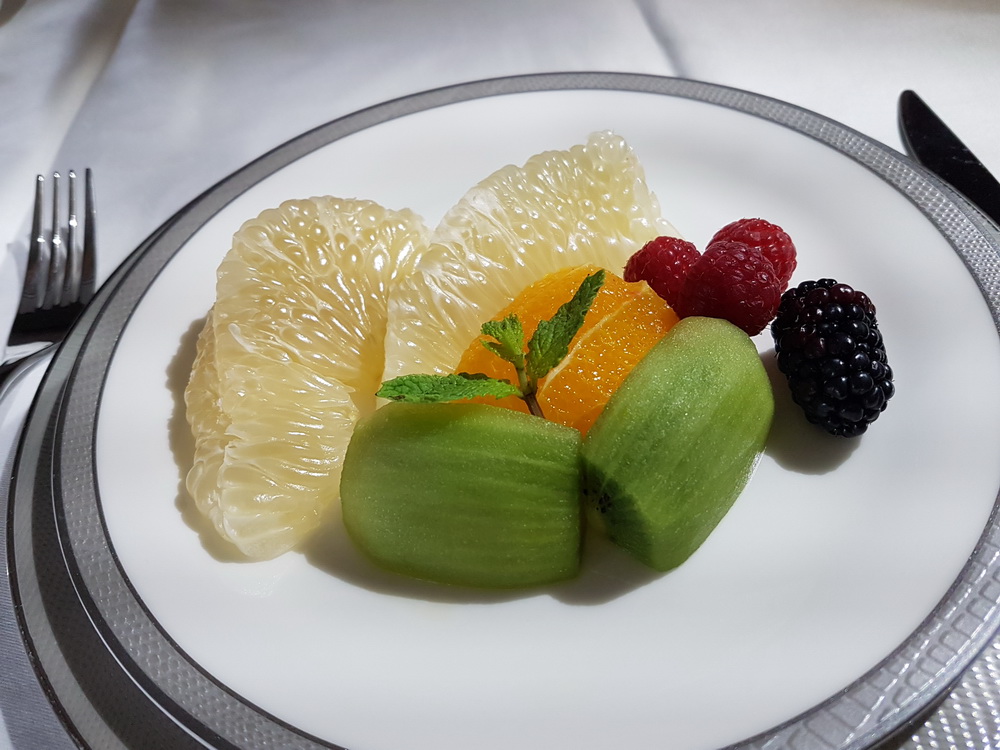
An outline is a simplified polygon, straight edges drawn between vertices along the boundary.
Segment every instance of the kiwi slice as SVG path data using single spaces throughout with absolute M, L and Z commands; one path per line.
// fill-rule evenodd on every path
M 658 343 L 624 380 L 589 433 L 582 448 L 585 494 L 602 516 L 606 530 L 613 541 L 653 568 L 664 572 L 681 564 L 699 547 L 726 514 L 746 484 L 768 435 L 775 405 L 770 382 L 753 342 L 743 331 L 725 320 L 692 316 L 681 321 Z
M 377 563 L 388 570 L 441 583 L 493 588 L 522 587 L 554 582 L 575 576 L 579 570 L 581 537 L 580 434 L 575 430 L 537 417 L 487 405 L 464 403 L 413 404 L 390 403 L 358 423 L 345 457 L 341 481 L 343 519 L 351 538 Z

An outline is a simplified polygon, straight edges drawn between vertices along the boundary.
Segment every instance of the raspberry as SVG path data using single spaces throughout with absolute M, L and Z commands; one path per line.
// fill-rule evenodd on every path
M 689 267 L 699 258 L 700 254 L 692 243 L 676 237 L 662 236 L 649 241 L 629 259 L 625 267 L 623 277 L 627 282 L 646 281 L 653 290 L 671 306 L 675 305 Z
M 830 279 L 803 282 L 783 294 L 778 313 L 771 327 L 780 370 L 787 378 L 793 399 L 804 411 L 807 419 L 834 435 L 849 437 L 861 435 L 886 407 L 894 391 L 892 370 L 888 365 L 883 339 L 877 324 L 874 305 L 864 293 Z
M 773 318 L 778 308 L 782 289 L 770 261 L 757 249 L 738 242 L 719 241 L 710 245 L 689 270 L 675 309 L 679 317 L 700 316 L 725 318 L 752 336 L 760 332 Z
M 782 290 L 786 288 L 797 264 L 795 247 L 790 237 L 781 227 L 759 218 L 751 219 L 744 218 L 726 225 L 715 234 L 709 244 L 719 241 L 734 241 L 758 248 L 773 265 Z

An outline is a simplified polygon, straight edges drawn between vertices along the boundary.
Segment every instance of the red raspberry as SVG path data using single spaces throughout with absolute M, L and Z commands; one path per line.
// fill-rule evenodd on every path
M 759 334 L 775 316 L 779 305 L 783 286 L 776 277 L 773 265 L 759 249 L 738 242 L 718 241 L 711 244 L 689 271 L 675 309 L 679 317 L 702 316 L 727 319 L 751 336 Z
M 628 282 L 646 281 L 653 290 L 670 305 L 674 306 L 680 294 L 684 279 L 690 266 L 701 256 L 692 243 L 676 237 L 660 236 L 648 242 L 628 260 L 624 270 L 623 278 Z
M 782 290 L 787 287 L 796 266 L 796 249 L 790 237 L 781 227 L 759 218 L 751 219 L 744 218 L 726 225 L 715 234 L 709 244 L 722 240 L 739 242 L 760 249 L 772 264 Z

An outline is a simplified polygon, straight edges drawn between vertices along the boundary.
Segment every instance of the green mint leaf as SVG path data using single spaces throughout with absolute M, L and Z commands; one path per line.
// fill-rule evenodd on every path
M 528 377 L 533 381 L 541 379 L 567 355 L 570 343 L 582 325 L 585 317 L 605 279 L 605 272 L 601 270 L 585 278 L 572 299 L 561 307 L 549 321 L 540 321 L 529 343 L 526 368 Z
M 446 375 L 418 374 L 401 376 L 384 382 L 376 395 L 383 398 L 411 403 L 434 403 L 460 400 L 483 396 L 493 396 L 499 399 L 511 395 L 521 396 L 521 390 L 508 382 L 491 378 L 483 374 L 458 373 Z
M 524 367 L 524 333 L 522 325 L 519 319 L 515 314 L 499 320 L 488 321 L 481 326 L 481 334 L 494 338 L 495 341 L 480 340 L 485 347 L 501 358 L 520 369 Z

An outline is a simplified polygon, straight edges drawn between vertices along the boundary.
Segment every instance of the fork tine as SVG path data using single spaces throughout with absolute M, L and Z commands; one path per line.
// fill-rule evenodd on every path
M 96 202 L 91 168 L 86 168 L 85 175 L 84 235 L 81 262 L 81 270 L 79 294 L 79 302 L 86 304 L 94 296 L 96 281 Z
M 40 307 L 42 303 L 44 294 L 44 281 L 47 277 L 49 261 L 49 249 L 42 226 L 43 216 L 43 195 L 44 179 L 43 175 L 37 175 L 36 181 L 31 234 L 31 239 L 25 273 L 25 279 L 18 311 L 22 313 L 30 312 Z
M 65 240 L 61 223 L 60 200 L 61 195 L 60 186 L 61 175 L 55 171 L 52 182 L 52 195 L 50 247 L 50 255 L 45 294 L 42 309 L 50 309 L 60 304 L 66 263 L 66 251 Z
M 77 235 L 78 222 L 76 190 L 76 173 L 71 169 L 67 174 L 68 182 L 68 210 L 65 257 L 66 259 L 64 276 L 59 303 L 63 305 L 72 304 L 79 299 L 80 279 L 81 252 Z

